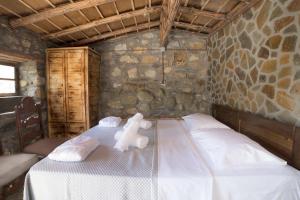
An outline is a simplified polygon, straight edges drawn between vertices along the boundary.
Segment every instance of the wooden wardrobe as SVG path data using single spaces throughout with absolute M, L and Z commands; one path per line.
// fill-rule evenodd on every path
M 47 64 L 47 88 L 48 110 L 48 131 L 50 137 L 73 137 L 83 132 L 98 123 L 99 103 L 100 57 L 98 53 L 86 47 L 75 47 L 73 48 L 51 48 L 46 50 Z

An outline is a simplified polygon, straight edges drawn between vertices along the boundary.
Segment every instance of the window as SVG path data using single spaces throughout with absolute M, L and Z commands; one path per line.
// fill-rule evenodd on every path
M 12 95 L 16 94 L 16 76 L 15 67 L 13 66 L 5 65 L 1 65 L 0 63 L 0 96 Z

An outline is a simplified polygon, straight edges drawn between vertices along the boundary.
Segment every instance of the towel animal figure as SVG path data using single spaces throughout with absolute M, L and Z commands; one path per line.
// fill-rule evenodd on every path
M 114 147 L 115 148 L 123 152 L 124 151 L 128 150 L 128 146 L 133 146 L 142 149 L 146 147 L 149 141 L 148 137 L 143 136 L 138 134 L 138 133 L 139 128 L 145 128 L 143 129 L 149 128 L 152 126 L 151 122 L 147 121 L 143 119 L 143 115 L 141 113 L 137 113 L 127 121 L 127 122 L 121 131 L 119 131 L 115 134 L 115 138 L 117 141 Z
M 122 130 L 117 131 L 115 135 L 114 136 L 115 140 L 119 140 L 120 138 L 120 137 L 124 131 L 124 129 L 126 129 L 130 124 L 130 123 L 132 120 L 134 116 L 128 119 L 126 124 L 124 126 Z M 152 123 L 150 121 L 143 119 L 140 122 L 140 128 L 147 129 L 151 128 L 152 127 Z M 136 113 L 139 114 L 141 113 Z

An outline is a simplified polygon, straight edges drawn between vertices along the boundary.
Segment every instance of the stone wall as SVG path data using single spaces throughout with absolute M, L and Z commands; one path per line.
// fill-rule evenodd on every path
M 20 93 L 17 95 L 24 96 L 33 96 L 36 100 L 41 102 L 43 106 L 44 119 L 46 124 L 46 97 L 45 93 L 46 89 L 45 80 L 45 49 L 52 44 L 47 43 L 41 39 L 39 35 L 32 32 L 24 28 L 11 29 L 8 25 L 8 20 L 2 16 L 0 19 L 0 50 L 5 51 L 31 56 L 34 60 L 18 64 L 20 84 Z M 15 127 L 15 120 L 14 113 L 0 113 L 0 142 L 3 146 L 4 153 L 14 153 L 18 151 L 18 140 Z M 5 103 L 6 98 L 1 98 L 1 106 L 9 105 L 9 107 L 14 108 L 10 105 L 11 99 L 7 98 L 8 102 Z
M 238 19 L 211 37 L 208 43 L 209 60 L 211 64 L 209 72 L 210 75 L 209 88 L 213 102 L 226 105 L 243 110 L 261 114 L 268 117 L 292 123 L 299 122 L 300 118 L 300 9 L 300 0 L 263 0 L 255 7 Z
M 210 108 L 209 95 L 207 91 L 207 74 L 208 66 L 206 46 L 206 41 L 201 35 L 178 30 L 171 33 L 166 51 L 161 50 L 159 42 L 159 30 L 152 30 L 146 32 L 134 33 L 122 38 L 109 40 L 91 45 L 91 47 L 95 49 L 101 53 L 101 97 L 100 116 L 115 115 L 125 117 L 129 116 L 139 111 L 148 117 L 167 117 L 180 116 L 188 113 L 197 112 L 201 112 L 208 113 Z

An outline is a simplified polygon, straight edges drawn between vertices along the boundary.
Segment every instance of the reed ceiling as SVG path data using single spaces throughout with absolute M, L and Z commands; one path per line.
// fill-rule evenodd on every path
M 161 44 L 165 45 L 169 31 L 173 28 L 176 29 L 183 29 L 207 35 L 212 34 L 256 4 L 260 0 L 2 0 L 0 3 L 0 15 L 8 16 L 10 20 L 10 24 L 13 28 L 20 27 L 25 27 L 40 34 L 45 39 L 61 45 L 67 45 L 78 46 L 114 37 L 118 37 L 127 33 L 160 27 L 161 37 Z

